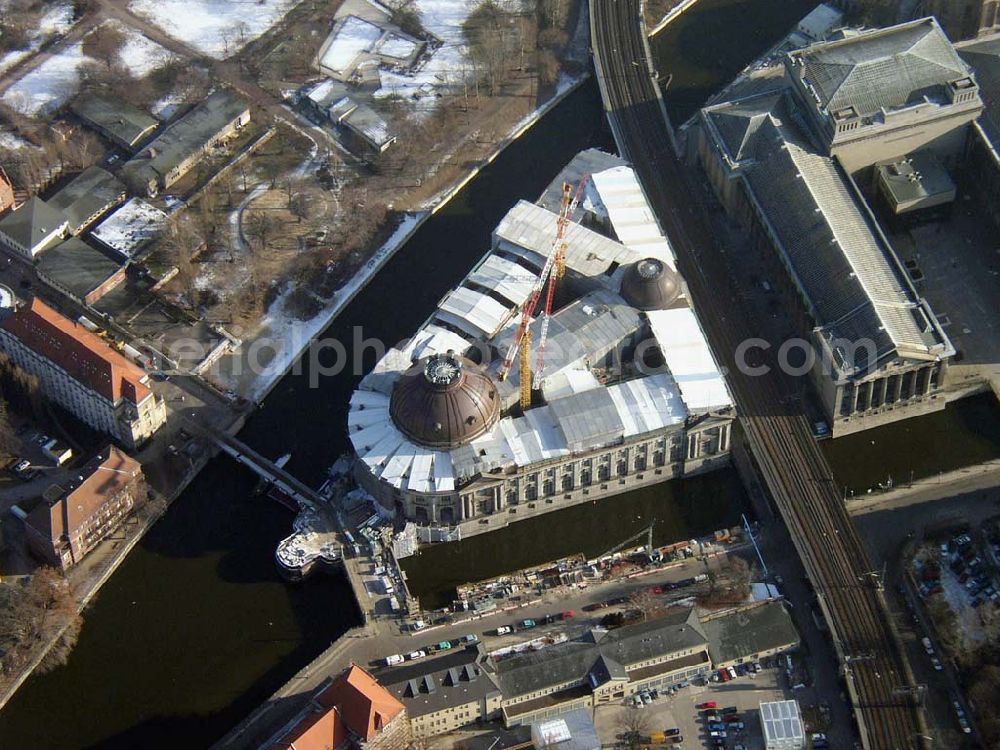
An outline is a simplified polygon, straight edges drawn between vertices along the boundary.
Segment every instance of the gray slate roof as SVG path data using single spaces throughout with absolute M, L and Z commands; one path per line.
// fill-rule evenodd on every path
M 30 248 L 43 239 L 55 229 L 65 224 L 66 218 L 62 212 L 48 204 L 38 197 L 31 197 L 20 208 L 10 213 L 0 221 L 0 231 L 26 247 Z
M 872 340 L 878 360 L 901 350 L 906 355 L 929 357 L 948 354 L 950 343 L 934 331 L 891 251 L 874 227 L 834 160 L 815 152 L 799 130 L 789 94 L 767 94 L 704 110 L 711 135 L 729 150 L 733 141 L 716 127 L 722 115 L 724 128 L 730 127 L 726 120 L 738 116 L 759 121 L 749 137 L 740 141 L 737 151 L 753 161 L 743 171 L 753 197 L 772 226 L 799 287 L 811 307 L 817 325 L 827 339 L 844 339 L 851 342 Z M 862 368 L 876 363 L 857 362 Z
M 742 609 L 714 619 L 703 621 L 701 625 L 708 639 L 713 663 L 720 664 L 747 657 L 754 654 L 798 644 L 799 636 L 788 613 L 781 601 L 773 601 L 748 609 Z
M 707 646 L 707 640 L 694 610 L 680 610 L 661 618 L 607 632 L 594 631 L 579 639 L 547 647 L 539 651 L 523 653 L 495 663 L 497 681 L 507 699 L 569 682 L 586 680 L 591 671 L 606 672 L 609 662 L 625 666 L 684 650 Z
M 125 185 L 107 171 L 97 166 L 92 166 L 81 173 L 49 199 L 48 203 L 52 207 L 63 212 L 72 229 L 76 230 L 85 225 L 93 215 L 104 212 L 123 200 L 126 193 Z
M 454 649 L 439 657 L 409 663 L 373 672 L 380 684 L 402 702 L 411 718 L 484 698 L 499 691 L 490 675 L 484 671 L 478 661 L 481 652 L 476 645 L 460 649 Z
M 91 292 L 120 270 L 123 264 L 113 260 L 77 237 L 72 237 L 38 256 L 37 267 L 38 274 L 53 284 L 66 290 L 78 300 L 82 300 Z
M 927 18 L 885 29 L 877 30 L 834 42 L 821 43 L 790 54 L 790 59 L 804 63 L 804 77 L 818 97 L 818 108 L 830 113 L 852 105 L 860 116 L 873 114 L 883 108 L 894 109 L 919 101 L 925 96 L 942 100 L 944 88 L 949 82 L 968 76 L 969 71 L 934 18 Z
M 87 94 L 76 99 L 71 106 L 72 111 L 83 120 L 104 131 L 121 143 L 133 147 L 137 145 L 158 126 L 158 121 L 147 113 L 116 97 Z
M 985 105 L 985 110 L 979 121 L 984 131 L 994 147 L 1000 149 L 1000 35 L 994 35 L 983 39 L 959 45 L 957 50 L 959 55 L 974 69 L 977 81 L 980 87 L 980 95 Z
M 246 101 L 228 90 L 218 90 L 164 130 L 138 154 L 124 166 L 126 170 L 141 175 L 144 180 L 153 180 L 156 176 L 163 177 L 192 155 L 204 149 L 207 143 L 248 108 Z

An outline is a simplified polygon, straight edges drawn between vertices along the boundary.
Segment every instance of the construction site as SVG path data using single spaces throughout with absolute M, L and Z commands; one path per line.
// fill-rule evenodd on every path
M 669 243 L 661 234 L 631 168 L 618 157 L 591 149 L 576 156 L 534 203 L 519 201 L 493 231 L 492 247 L 408 341 L 388 351 L 352 395 L 348 422 L 358 483 L 398 520 L 415 523 L 420 543 L 456 540 L 564 507 L 727 465 L 734 405 L 692 306 Z

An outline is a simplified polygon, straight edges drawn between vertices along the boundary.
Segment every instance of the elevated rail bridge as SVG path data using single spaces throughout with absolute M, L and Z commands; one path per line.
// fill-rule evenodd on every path
M 773 366 L 770 375 L 751 377 L 737 369 L 734 357 L 738 344 L 754 335 L 747 321 L 753 318 L 741 304 L 715 238 L 698 202 L 699 188 L 690 181 L 677 149 L 651 61 L 640 0 L 589 0 L 594 63 L 606 113 L 621 155 L 632 163 L 643 190 L 677 254 L 679 264 L 714 350 L 727 370 L 749 446 L 816 591 L 840 661 L 863 746 L 889 750 L 928 747 L 925 722 L 910 668 L 890 619 L 877 574 L 873 572 L 867 551 L 847 514 L 832 472 L 812 435 L 810 424 L 798 406 L 782 401 L 789 385 Z

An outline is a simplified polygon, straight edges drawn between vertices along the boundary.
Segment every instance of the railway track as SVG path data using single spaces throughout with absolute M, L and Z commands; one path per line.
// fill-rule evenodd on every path
M 782 375 L 747 376 L 735 366 L 736 345 L 754 335 L 748 311 L 739 309 L 740 299 L 697 199 L 699 189 L 691 184 L 673 149 L 672 133 L 650 66 L 640 0 L 590 0 L 592 44 L 602 98 L 620 152 L 633 164 L 643 188 L 677 254 L 679 264 L 714 349 L 727 370 L 749 444 L 816 591 L 833 638 L 864 747 L 896 750 L 927 747 L 929 742 L 912 675 L 890 620 L 880 585 L 857 531 L 846 513 L 837 484 L 803 414 L 783 398 L 792 391 Z

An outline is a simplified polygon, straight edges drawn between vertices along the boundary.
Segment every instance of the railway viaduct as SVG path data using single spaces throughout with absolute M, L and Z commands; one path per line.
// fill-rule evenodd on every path
M 929 747 L 925 719 L 914 680 L 897 635 L 892 626 L 880 582 L 857 531 L 846 512 L 838 486 L 800 408 L 782 397 L 790 388 L 773 365 L 770 374 L 752 377 L 735 367 L 737 344 L 753 336 L 750 311 L 743 309 L 715 239 L 696 197 L 700 194 L 681 163 L 651 59 L 640 0 L 589 0 L 593 57 L 605 110 L 621 155 L 632 163 L 648 200 L 676 252 L 680 268 L 717 356 L 726 368 L 750 452 L 789 531 L 812 582 L 831 632 L 864 748 L 895 750 Z

